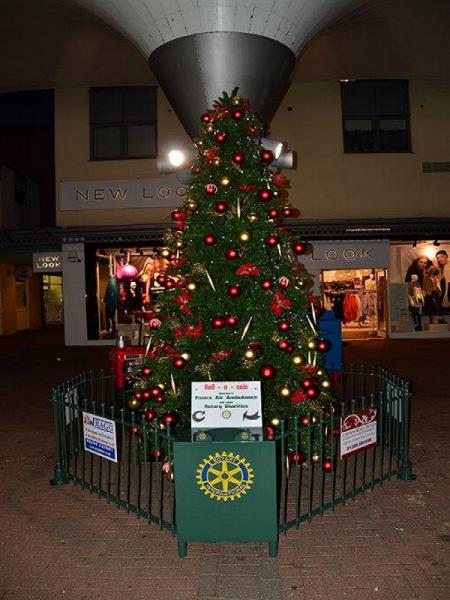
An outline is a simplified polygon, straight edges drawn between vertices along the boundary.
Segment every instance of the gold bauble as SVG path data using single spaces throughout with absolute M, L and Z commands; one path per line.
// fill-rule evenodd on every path
M 228 187 L 231 183 L 231 181 L 229 177 L 225 176 L 219 180 L 219 184 L 223 187 Z
M 307 344 L 308 349 L 313 350 L 317 347 L 316 346 L 315 342 L 311 340 Z
M 330 382 L 328 380 L 324 380 L 321 385 L 325 388 L 329 388 L 330 386 Z
M 198 289 L 198 284 L 195 282 L 189 282 L 186 286 L 186 288 L 190 291 L 194 291 Z
M 317 376 L 319 376 L 323 375 L 323 371 L 322 370 L 318 370 L 317 372 Z
M 312 418 L 312 422 L 315 423 L 319 422 L 318 421 L 318 418 L 314 416 Z
M 239 239 L 242 243 L 246 243 L 250 241 L 252 236 L 250 232 L 246 230 L 245 230 L 241 232 L 240 233 L 238 237 Z
M 316 463 L 320 461 L 320 454 L 316 453 L 315 452 L 312 456 L 312 460 L 315 464 Z
M 140 404 L 140 400 L 133 398 L 131 399 L 130 399 L 128 403 L 130 408 L 132 409 L 136 409 L 139 408 Z
M 156 384 L 161 390 L 165 390 L 165 386 L 166 387 L 164 383 L 158 383 Z
M 221 164 L 221 160 L 218 156 L 213 162 L 213 163 L 215 166 L 219 166 Z
M 292 392 L 290 388 L 287 386 L 282 386 L 279 390 L 280 397 L 281 396 L 286 398 L 290 396 Z
M 213 125 L 209 124 L 211 125 L 209 125 L 206 127 L 206 131 L 210 133 L 214 131 L 214 129 Z
M 303 359 L 302 356 L 298 355 L 293 355 L 291 359 L 292 363 L 295 365 L 300 365 L 303 363 Z
M 247 217 L 246 217 L 249 222 L 254 223 L 252 222 L 256 222 L 259 220 L 259 216 L 256 213 L 252 212 L 250 213 L 248 213 Z
M 186 205 L 189 210 L 194 211 L 196 210 L 198 205 L 197 204 L 195 201 L 191 200 L 189 201 L 188 201 Z
M 247 348 L 244 352 L 244 357 L 248 360 L 254 360 L 256 357 L 256 351 L 251 348 Z
M 270 422 L 272 426 L 278 426 L 280 423 L 280 419 L 277 417 L 273 417 Z
M 238 96 L 236 96 L 231 99 L 231 104 L 234 106 L 240 106 L 241 102 L 242 102 L 242 98 Z
M 160 250 L 160 255 L 164 258 L 168 258 L 170 254 L 170 250 L 168 248 L 164 248 Z
M 183 248 L 184 246 L 184 242 L 181 240 L 177 240 L 176 245 L 177 248 Z
M 185 361 L 190 361 L 192 358 L 192 354 L 188 352 L 185 352 L 181 354 L 181 357 L 184 358 Z

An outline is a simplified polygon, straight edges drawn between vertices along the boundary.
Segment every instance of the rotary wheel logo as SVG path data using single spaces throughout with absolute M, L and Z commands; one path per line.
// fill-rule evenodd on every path
M 227 452 L 211 454 L 201 462 L 197 470 L 197 483 L 203 492 L 212 499 L 227 501 L 239 498 L 249 490 L 253 484 L 253 470 L 245 459 L 231 452 L 227 453 Z

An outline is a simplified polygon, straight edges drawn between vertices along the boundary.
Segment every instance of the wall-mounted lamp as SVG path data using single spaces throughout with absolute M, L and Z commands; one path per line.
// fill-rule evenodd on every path
M 440 246 L 440 242 L 439 240 L 435 240 L 433 243 L 433 245 L 437 247 Z

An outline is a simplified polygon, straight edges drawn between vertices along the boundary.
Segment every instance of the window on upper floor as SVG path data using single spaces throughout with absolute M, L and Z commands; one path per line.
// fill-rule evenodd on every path
M 341 91 L 344 153 L 398 153 L 411 151 L 410 136 L 408 80 L 350 80 L 341 82 Z
M 155 158 L 157 154 L 157 122 L 156 87 L 147 86 L 143 87 L 136 87 L 98 87 L 90 89 L 90 138 L 91 160 L 119 160 L 146 158 Z

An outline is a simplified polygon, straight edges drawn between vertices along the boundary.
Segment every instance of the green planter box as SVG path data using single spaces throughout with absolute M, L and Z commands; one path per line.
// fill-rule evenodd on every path
M 270 556 L 277 556 L 278 542 L 275 442 L 208 441 L 204 442 L 174 442 L 174 459 L 176 502 L 176 520 L 179 552 L 179 556 L 186 556 L 187 542 L 268 542 Z

